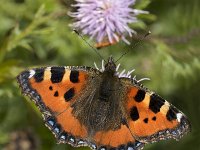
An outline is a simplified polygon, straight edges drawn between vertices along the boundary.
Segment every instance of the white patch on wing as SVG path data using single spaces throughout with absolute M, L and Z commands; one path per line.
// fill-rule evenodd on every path
M 170 105 L 168 101 L 165 101 L 165 105 L 167 106 L 171 106 Z
M 176 114 L 178 122 L 181 122 L 181 119 L 183 115 L 180 113 L 178 113 Z
M 30 70 L 29 73 L 29 78 L 32 78 L 35 74 L 35 70 Z

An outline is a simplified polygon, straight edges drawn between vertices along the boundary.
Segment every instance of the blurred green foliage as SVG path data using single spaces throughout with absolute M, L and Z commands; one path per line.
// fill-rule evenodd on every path
M 93 66 L 94 61 L 100 64 L 99 58 L 84 41 L 79 38 L 68 26 L 73 20 L 67 16 L 67 12 L 71 9 L 69 4 L 75 1 L 61 0 L 1 0 L 0 3 L 0 97 L 0 149 L 7 149 L 11 146 L 19 143 L 18 136 L 22 140 L 32 141 L 32 149 L 54 149 L 58 150 L 67 149 L 76 149 L 66 145 L 57 145 L 54 137 L 44 125 L 41 115 L 33 103 L 25 99 L 21 94 L 15 78 L 24 69 L 36 66 L 63 65 L 82 65 Z M 152 80 L 143 84 L 163 96 L 185 113 L 191 122 L 192 126 L 192 133 L 177 142 L 173 140 L 164 141 L 146 146 L 146 150 L 160 149 L 165 150 L 184 150 L 189 149 L 196 150 L 200 150 L 200 98 L 199 94 L 200 88 L 200 19 L 200 0 L 142 0 L 137 3 L 136 7 L 148 10 L 151 14 L 138 16 L 143 20 L 136 24 L 130 25 L 140 33 L 129 41 L 133 44 L 129 46 L 122 43 L 100 50 L 101 55 L 106 58 L 112 54 L 114 58 L 118 58 L 125 50 L 130 49 L 129 54 L 124 56 L 120 61 L 123 67 L 128 70 L 135 68 L 138 79 L 142 77 L 148 77 Z M 137 47 L 133 46 L 143 34 L 149 30 L 153 33 Z M 78 148 L 81 149 L 89 149 L 87 148 Z

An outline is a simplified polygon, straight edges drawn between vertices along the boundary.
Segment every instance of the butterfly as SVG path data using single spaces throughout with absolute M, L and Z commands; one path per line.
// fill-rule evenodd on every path
M 94 68 L 83 66 L 73 66 L 47 67 L 31 69 L 23 72 L 17 77 L 18 82 L 22 90 L 22 93 L 29 96 L 35 103 L 43 115 L 45 124 L 53 133 L 59 143 L 67 143 L 75 147 L 88 146 L 94 150 L 137 150 L 142 149 L 146 144 L 168 139 L 172 138 L 178 140 L 192 129 L 186 116 L 174 106 L 155 93 L 142 85 L 135 77 L 131 77 L 132 70 L 127 73 L 123 71 L 120 73 L 118 72 L 119 66 L 115 65 L 114 58 L 110 57 L 104 66 L 103 62 L 101 70 L 97 66 Z
M 97 42 L 94 46 L 95 48 L 99 50 L 106 47 L 114 45 L 120 41 L 113 39 L 113 41 L 111 42 L 107 39 L 106 38 L 101 42 Z M 119 36 L 118 38 L 120 38 Z
M 75 33 L 83 39 L 81 40 L 83 40 L 93 49 L 95 50 L 93 51 L 99 50 L 106 47 L 114 45 L 119 42 L 119 41 L 121 38 L 121 36 L 116 35 L 116 38 L 118 39 L 112 39 L 112 41 L 109 40 L 108 37 L 102 38 L 104 39 L 100 42 L 97 42 L 94 46 L 94 47 L 88 43 L 85 39 L 82 34 L 80 34 L 78 30 L 74 29 L 73 28 L 74 33 Z

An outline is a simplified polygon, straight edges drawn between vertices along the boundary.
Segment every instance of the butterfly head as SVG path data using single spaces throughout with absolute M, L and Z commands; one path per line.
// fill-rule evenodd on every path
M 116 71 L 116 65 L 112 56 L 110 56 L 106 64 L 105 65 L 105 71 L 110 73 L 114 75 Z

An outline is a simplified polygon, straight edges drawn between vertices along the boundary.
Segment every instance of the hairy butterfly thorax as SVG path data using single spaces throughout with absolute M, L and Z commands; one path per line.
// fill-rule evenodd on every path
M 124 69 L 121 73 L 118 70 L 120 65 L 116 65 L 112 57 L 110 57 L 105 65 L 102 61 L 102 67 L 100 70 L 95 63 L 95 68 L 93 68 L 82 66 L 68 66 L 35 68 L 22 72 L 17 78 L 18 81 L 23 93 L 31 98 L 36 104 L 43 115 L 45 121 L 45 125 L 52 131 L 59 143 L 68 143 L 75 147 L 82 146 L 88 146 L 92 149 L 105 150 L 109 149 L 124 150 L 138 150 L 143 148 L 146 144 L 168 139 L 172 138 L 177 140 L 189 132 L 191 128 L 188 120 L 185 115 L 174 106 L 158 95 L 154 92 L 146 88 L 139 83 L 147 78 L 136 80 L 136 77 L 131 75 L 134 70 L 128 71 L 126 74 Z

